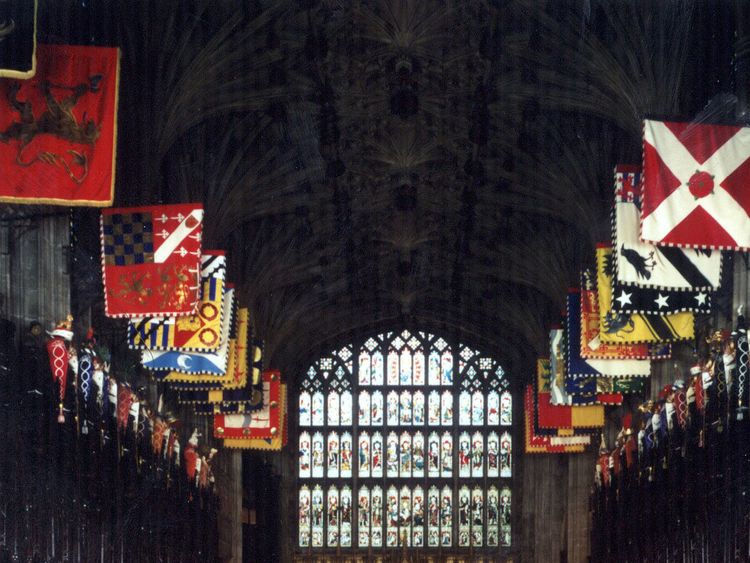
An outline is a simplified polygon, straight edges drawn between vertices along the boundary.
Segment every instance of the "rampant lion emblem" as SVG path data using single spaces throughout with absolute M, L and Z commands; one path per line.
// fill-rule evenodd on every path
M 19 113 L 19 120 L 14 122 L 5 130 L 0 132 L 0 142 L 8 144 L 17 140 L 18 144 L 15 161 L 18 165 L 28 167 L 37 162 L 50 165 L 63 167 L 74 182 L 81 185 L 89 173 L 89 159 L 85 153 L 71 149 L 64 155 L 42 150 L 30 158 L 23 154 L 25 150 L 38 135 L 49 134 L 72 143 L 88 145 L 93 147 L 100 134 L 100 126 L 92 119 L 87 119 L 85 112 L 80 123 L 73 113 L 73 109 L 83 95 L 90 93 L 97 93 L 103 77 L 99 74 L 88 77 L 88 82 L 70 86 L 55 84 L 48 81 L 41 82 L 39 86 L 46 102 L 46 109 L 39 117 L 35 118 L 31 101 L 22 101 L 17 98 L 21 86 L 19 82 L 13 82 L 8 91 L 8 102 Z M 70 92 L 70 95 L 58 100 L 53 93 L 54 90 Z

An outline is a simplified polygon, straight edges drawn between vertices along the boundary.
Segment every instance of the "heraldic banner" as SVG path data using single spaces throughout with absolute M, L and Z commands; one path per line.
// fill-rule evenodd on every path
M 48 204 L 104 207 L 112 204 L 114 192 L 119 68 L 119 52 L 117 48 L 55 45 L 39 45 L 37 49 L 37 68 L 35 76 L 28 80 L 0 79 L 0 177 L 0 201 L 12 203 Z

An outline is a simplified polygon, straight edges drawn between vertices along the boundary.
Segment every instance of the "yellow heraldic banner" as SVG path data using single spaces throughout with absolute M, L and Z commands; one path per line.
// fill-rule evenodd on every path
M 602 342 L 613 343 L 635 343 L 668 342 L 693 339 L 694 335 L 694 315 L 691 311 L 666 315 L 627 313 L 619 312 L 612 307 L 618 305 L 612 301 L 612 247 L 605 244 L 599 244 L 596 249 L 597 267 L 597 284 L 599 300 L 600 320 L 600 337 Z

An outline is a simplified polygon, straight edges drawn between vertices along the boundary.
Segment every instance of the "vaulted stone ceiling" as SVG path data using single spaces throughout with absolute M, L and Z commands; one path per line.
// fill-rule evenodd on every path
M 408 326 L 444 332 L 486 347 L 513 369 L 524 370 L 543 348 L 547 327 L 559 314 L 567 287 L 577 282 L 577 272 L 598 238 L 607 237 L 612 166 L 638 160 L 640 119 L 647 114 L 693 117 L 715 93 L 734 91 L 731 65 L 713 68 L 707 63 L 732 52 L 729 4 L 718 10 L 693 1 L 653 1 L 323 0 L 248 2 L 132 2 L 93 6 L 46 0 L 47 38 L 121 44 L 123 49 L 117 204 L 197 199 L 206 202 L 206 244 L 227 249 L 242 299 L 252 307 L 256 330 L 266 341 L 271 364 L 293 372 L 323 348 L 374 330 Z M 732 113 L 735 99 L 727 98 L 707 111 Z

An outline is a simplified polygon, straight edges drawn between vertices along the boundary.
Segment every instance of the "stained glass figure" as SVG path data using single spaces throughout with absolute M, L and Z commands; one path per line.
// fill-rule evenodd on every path
M 307 478 L 311 477 L 311 439 L 308 432 L 301 432 L 299 440 L 299 474 L 300 478 Z M 309 535 L 309 529 L 308 531 L 308 537 Z
M 371 444 L 372 457 L 371 472 L 373 478 L 381 478 L 383 475 L 384 451 L 383 446 L 383 438 L 381 432 L 375 432 L 372 437 Z
M 334 391 L 329 391 L 327 399 L 327 410 L 328 426 L 339 426 L 339 405 L 340 407 L 339 397 L 338 393 Z
M 311 422 L 311 395 L 307 392 L 301 392 L 299 399 L 299 424 L 301 427 L 310 426 Z M 308 535 L 308 541 L 309 539 L 309 533 Z
M 471 395 L 466 391 L 462 391 L 459 396 L 459 425 L 463 426 L 467 426 L 471 425 Z
M 399 498 L 399 513 L 398 517 L 399 525 L 399 546 L 409 546 L 411 538 L 412 512 L 412 501 L 411 492 L 407 486 L 403 486 L 400 491 Z
M 370 477 L 370 438 L 368 432 L 361 432 L 358 441 L 358 473 L 359 477 Z
M 337 478 L 339 475 L 339 457 L 340 453 L 339 449 L 340 447 L 339 436 L 335 431 L 328 434 L 327 446 L 328 468 L 328 478 Z
M 442 393 L 441 398 L 441 421 L 443 426 L 453 426 L 453 394 L 447 390 Z
M 400 471 L 399 476 L 402 478 L 406 478 L 411 477 L 413 459 L 412 461 L 412 450 L 411 437 L 407 432 L 403 432 L 400 436 L 399 441 L 399 463 Z
M 440 477 L 440 440 L 438 434 L 433 432 L 428 435 L 427 458 L 427 475 L 431 478 L 436 478 Z
M 369 547 L 370 543 L 370 494 L 367 486 L 362 486 L 359 491 L 358 498 L 358 511 L 357 515 L 358 529 L 358 543 L 359 547 Z
M 352 496 L 350 487 L 346 485 L 341 488 L 340 499 L 340 543 L 341 547 L 351 547 L 352 543 L 352 519 L 353 515 L 352 504 Z
M 390 432 L 387 437 L 386 454 L 387 477 L 399 477 L 399 441 L 395 432 Z
M 394 391 L 390 391 L 387 396 L 387 424 L 390 426 L 399 426 L 399 399 L 398 394 Z
M 425 384 L 425 359 L 424 352 L 420 346 L 415 352 L 413 356 L 413 384 L 421 386 Z
M 433 485 L 428 489 L 427 500 L 427 511 L 426 515 L 427 533 L 427 547 L 439 547 L 440 543 L 440 495 L 437 487 Z
M 337 486 L 333 485 L 328 488 L 326 509 L 327 521 L 327 547 L 337 547 L 339 544 L 339 520 L 340 516 L 339 511 L 339 495 Z
M 447 485 L 442 488 L 441 495 L 440 518 L 440 542 L 442 547 L 449 547 L 452 545 L 453 515 L 452 490 Z
M 470 545 L 471 521 L 471 499 L 469 489 L 468 487 L 464 485 L 459 489 L 458 504 L 458 521 L 459 525 L 458 542 L 459 547 L 467 547 Z
M 428 385 L 433 386 L 438 386 L 441 382 L 441 362 L 439 353 L 434 349 L 429 353 L 428 364 Z
M 300 488 L 299 497 L 298 509 L 299 527 L 299 547 L 309 547 L 310 545 L 311 524 L 312 520 L 311 495 L 309 488 L 306 485 Z
M 410 351 L 406 348 L 404 348 L 401 353 L 400 358 L 400 375 L 399 380 L 401 385 L 412 385 L 412 356 Z
M 413 435 L 412 444 L 412 476 L 416 478 L 420 478 L 424 476 L 425 455 L 424 450 L 424 436 L 421 432 L 417 432 Z
M 511 493 L 510 488 L 506 486 L 501 490 L 500 497 L 500 546 L 507 547 L 511 545 Z
M 325 454 L 326 456 L 323 440 L 323 435 L 319 432 L 313 433 L 312 446 L 312 478 L 321 478 L 324 476 Z
M 401 426 L 408 426 L 412 424 L 412 394 L 408 391 L 402 391 L 400 397 L 399 422 Z
M 476 426 L 480 426 L 484 424 L 484 397 L 481 391 L 475 391 L 472 396 L 471 419 L 472 425 Z
M 484 506 L 482 490 L 476 485 L 472 491 L 471 504 L 471 512 L 470 516 L 471 520 L 471 545 L 475 547 L 481 547 L 483 544 L 483 528 Z
M 429 392 L 428 399 L 428 426 L 439 426 L 441 421 L 440 408 L 440 397 L 437 391 L 434 390 Z
M 422 391 L 417 391 L 413 394 L 412 405 L 412 417 L 413 425 L 418 426 L 424 425 L 425 398 Z
M 494 485 L 489 488 L 487 496 L 487 546 L 494 547 L 499 545 L 499 517 L 498 494 L 497 488 Z
M 444 432 L 441 439 L 441 477 L 451 477 L 453 468 L 453 459 L 452 455 L 453 447 L 453 440 L 451 434 L 447 432 Z
M 345 391 L 341 394 L 340 417 L 340 422 L 342 426 L 352 426 L 352 396 L 350 391 Z
M 370 393 L 367 391 L 362 391 L 359 393 L 358 416 L 359 426 L 370 426 L 370 417 L 371 413 L 370 406 Z
M 501 437 L 500 442 L 500 477 L 507 478 L 511 477 L 512 473 L 512 438 L 508 432 L 504 432 Z
M 475 478 L 479 478 L 483 476 L 484 460 L 484 442 L 482 433 L 478 432 L 475 432 L 472 437 L 471 466 L 471 476 Z
M 382 490 L 380 486 L 374 486 L 371 495 L 371 542 L 373 547 L 381 547 L 383 544 L 383 507 L 384 507 Z
M 381 426 L 383 423 L 383 395 L 381 391 L 374 391 L 371 398 L 371 415 L 370 422 L 372 426 Z
M 395 486 L 390 486 L 387 491 L 386 520 L 387 524 L 386 535 L 386 547 L 397 547 L 398 543 L 399 531 L 398 527 L 399 523 L 399 496 Z
M 491 391 L 487 397 L 487 425 L 494 428 L 500 424 L 500 401 L 498 393 L 495 391 Z
M 358 380 L 360 386 L 369 386 L 371 382 L 371 359 L 369 354 L 367 350 L 363 349 L 359 355 Z
M 416 486 L 413 491 L 412 498 L 412 540 L 411 545 L 414 547 L 423 547 L 424 545 L 425 502 L 424 492 L 421 486 Z
M 315 392 L 312 397 L 312 426 L 324 426 L 324 395 L 320 392 Z
M 443 352 L 441 358 L 441 384 L 445 386 L 449 386 L 453 384 L 453 366 L 454 368 L 453 355 L 447 347 Z
M 458 457 L 459 477 L 471 477 L 471 443 L 469 435 L 467 432 L 462 432 L 459 437 Z
M 320 485 L 316 485 L 313 489 L 312 494 L 312 534 L 311 538 L 313 547 L 322 547 L 324 544 L 323 527 L 325 507 L 322 489 Z
M 397 353 L 394 349 L 391 349 L 387 356 L 387 384 L 390 386 L 397 386 L 399 383 L 399 357 Z
M 348 432 L 346 432 L 341 435 L 340 467 L 340 476 L 343 478 L 351 478 L 352 474 L 352 458 L 353 454 L 352 447 L 352 435 Z
M 500 424 L 503 426 L 510 426 L 512 423 L 512 397 L 509 391 L 506 391 L 502 393 L 500 401 Z
M 499 477 L 499 441 L 498 436 L 495 432 L 491 432 L 488 436 L 487 441 L 487 455 L 488 477 Z
M 383 356 L 380 351 L 377 351 L 372 354 L 371 368 L 371 382 L 373 386 L 382 386 L 384 382 L 384 365 Z

